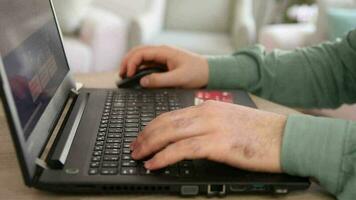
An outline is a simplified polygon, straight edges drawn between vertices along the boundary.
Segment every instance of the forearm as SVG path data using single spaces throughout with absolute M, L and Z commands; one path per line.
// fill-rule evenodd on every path
M 354 67 L 356 62 L 356 31 L 352 31 L 342 42 L 336 43 L 327 43 L 314 47 L 299 49 L 292 51 L 277 51 L 267 54 L 262 47 L 258 46 L 237 52 L 231 56 L 223 56 L 211 57 L 208 59 L 209 65 L 209 82 L 208 87 L 213 88 L 242 88 L 257 95 L 276 102 L 291 106 L 308 108 L 313 107 L 336 107 L 343 103 L 350 103 L 356 100 L 356 67 Z
M 348 121 L 333 119 L 314 117 L 303 115 L 291 115 L 288 119 L 284 132 L 281 157 L 282 168 L 284 172 L 294 175 L 309 177 L 313 177 L 319 181 L 321 185 L 333 194 L 343 199 L 349 199 L 356 194 L 354 188 L 356 188 L 356 133 L 356 123 Z

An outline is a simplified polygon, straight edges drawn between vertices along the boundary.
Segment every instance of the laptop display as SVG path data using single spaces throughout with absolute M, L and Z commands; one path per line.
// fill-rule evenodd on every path
M 10 83 L 11 90 L 15 103 L 17 111 L 26 140 L 29 137 L 34 128 L 65 76 L 69 70 L 61 47 L 61 43 L 54 18 L 48 1 L 38 0 L 15 1 L 11 0 L 1 0 L 0 5 L 0 52 L 8 79 Z

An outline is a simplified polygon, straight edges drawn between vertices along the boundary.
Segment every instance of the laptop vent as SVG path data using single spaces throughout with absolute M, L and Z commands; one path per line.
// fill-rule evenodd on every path
M 168 186 L 154 186 L 150 185 L 150 186 L 143 185 L 141 186 L 102 186 L 101 189 L 105 192 L 120 192 L 124 193 L 137 192 L 147 193 L 160 192 L 168 192 L 170 191 L 170 187 Z

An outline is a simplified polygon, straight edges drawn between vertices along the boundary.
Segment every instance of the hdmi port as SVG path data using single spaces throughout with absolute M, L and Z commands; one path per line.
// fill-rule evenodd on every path
M 230 190 L 233 192 L 245 192 L 249 190 L 250 186 L 246 185 L 230 185 Z

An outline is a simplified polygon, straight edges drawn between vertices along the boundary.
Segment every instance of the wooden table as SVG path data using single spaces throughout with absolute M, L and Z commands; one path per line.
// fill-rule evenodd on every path
M 170 195 L 84 195 L 69 195 L 50 193 L 29 188 L 24 185 L 12 142 L 10 138 L 8 128 L 3 110 L 1 105 L 0 112 L 0 200 L 7 200 L 23 199 L 30 200 L 44 200 L 55 199 L 68 200 L 101 199 L 109 200 L 126 199 L 150 200 L 163 199 L 180 199 L 180 196 Z M 303 191 L 293 192 L 285 196 L 259 195 L 237 195 L 227 196 L 226 199 L 243 200 L 241 199 L 252 200 L 265 200 L 269 199 L 292 200 L 302 199 L 315 200 L 325 200 L 334 199 L 321 188 L 313 183 L 309 190 Z M 83 75 L 75 75 L 76 79 L 81 82 L 87 87 L 106 88 L 115 87 L 114 83 L 117 78 L 116 72 L 108 72 L 104 73 L 99 73 Z M 251 96 L 260 109 L 278 113 L 286 114 L 297 113 L 297 111 L 278 105 L 254 96 Z M 194 199 L 206 199 L 206 196 L 195 197 Z

